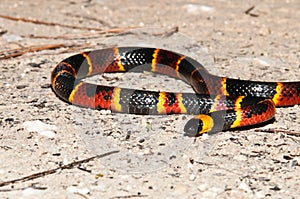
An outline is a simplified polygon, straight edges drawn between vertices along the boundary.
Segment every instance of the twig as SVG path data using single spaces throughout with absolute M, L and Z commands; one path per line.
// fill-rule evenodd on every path
M 256 129 L 255 132 L 259 132 L 274 133 L 284 133 L 288 135 L 291 135 L 300 136 L 300 132 L 291 131 L 278 129 Z
M 32 46 L 9 50 L 0 52 L 0 60 L 2 60 L 17 57 L 25 54 L 31 52 L 43 51 L 44 50 L 55 49 L 63 47 L 69 47 L 68 51 L 66 49 L 66 53 L 70 51 L 70 49 L 76 49 L 88 46 L 90 44 L 86 45 L 74 45 L 56 44 L 48 44 L 46 45 Z
M 148 197 L 148 195 L 145 195 L 138 194 L 134 195 L 130 195 L 118 196 L 111 197 L 110 199 L 122 199 L 133 198 Z
M 252 10 L 254 10 L 255 6 L 251 6 L 251 7 L 247 9 L 244 13 L 250 16 L 255 17 L 259 17 L 259 15 L 257 14 L 251 13 Z
M 96 32 L 97 33 L 89 33 L 78 35 L 79 34 L 73 35 L 68 35 L 50 36 L 44 36 L 28 35 L 30 36 L 22 35 L 25 37 L 35 38 L 44 39 L 71 39 L 69 40 L 76 39 L 80 39 L 95 38 L 99 37 L 100 34 L 113 33 L 121 33 L 130 30 L 138 28 L 141 28 L 139 27 L 128 27 L 124 28 L 113 28 Z
M 216 165 L 212 163 L 208 163 L 199 161 L 194 161 L 195 163 L 208 166 L 216 166 Z
M 256 6 L 252 6 L 246 10 L 245 13 L 245 14 L 249 14 L 255 7 Z
M 7 186 L 5 185 L 13 184 L 17 182 L 23 182 L 28 181 L 42 177 L 55 173 L 60 170 L 69 169 L 73 169 L 74 167 L 79 165 L 83 163 L 86 163 L 92 160 L 105 157 L 119 152 L 120 151 L 113 151 L 102 154 L 94 156 L 92 157 L 77 161 L 52 169 L 36 173 L 23 177 L 7 181 L 2 182 L 0 183 L 0 187 Z
M 26 47 L 22 48 L 9 50 L 0 52 L 0 60 L 6 59 L 23 55 L 24 54 L 30 52 L 43 51 L 41 50 L 54 49 L 63 47 L 67 47 L 66 46 L 65 44 L 46 44 L 48 45 L 44 45 L 34 46 Z
M 49 26 L 58 26 L 68 28 L 84 30 L 89 30 L 102 31 L 102 29 L 98 28 L 94 28 L 78 26 L 72 25 L 64 24 L 53 22 L 48 22 L 32 19 L 28 19 L 19 17 L 15 17 L 3 15 L 0 15 L 0 18 L 2 18 L 15 21 L 20 21 L 28 23 L 32 23 L 37 24 Z
M 164 32 L 152 34 L 155 36 L 169 37 L 175 33 L 177 33 L 179 31 L 179 27 L 178 26 L 174 26 L 176 27 L 173 27 L 168 30 Z

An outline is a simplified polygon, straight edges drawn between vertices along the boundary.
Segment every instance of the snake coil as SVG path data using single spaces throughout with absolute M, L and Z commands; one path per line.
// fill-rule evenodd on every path
M 203 66 L 192 58 L 163 49 L 153 48 L 129 47 L 123 47 L 119 48 L 112 48 L 85 52 L 71 56 L 60 62 L 54 69 L 51 76 L 52 89 L 58 97 L 67 102 L 78 106 L 101 110 L 107 109 L 113 112 L 136 114 L 193 114 L 197 116 L 188 121 L 185 127 L 186 134 L 190 136 L 194 136 L 209 132 L 216 132 L 234 128 L 252 125 L 267 121 L 275 116 L 275 106 L 291 106 L 296 104 L 300 104 L 300 82 L 266 82 L 239 80 L 224 77 L 220 77 L 209 74 Z M 143 70 L 162 74 L 181 79 L 191 85 L 196 93 L 180 93 L 145 91 L 91 84 L 81 80 L 87 77 L 101 73 L 126 72 L 138 68 L 143 65 Z

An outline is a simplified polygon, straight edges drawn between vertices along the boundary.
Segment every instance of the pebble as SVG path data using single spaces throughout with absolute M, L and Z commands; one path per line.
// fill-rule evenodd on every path
M 30 187 L 25 189 L 22 191 L 23 196 L 27 198 L 28 197 L 32 195 L 41 194 L 43 193 L 43 191 L 38 189 L 35 189 Z
M 251 192 L 251 190 L 249 186 L 247 186 L 249 185 L 244 182 L 241 182 L 238 188 L 243 190 L 247 192 Z
M 204 191 L 201 195 L 201 198 L 217 198 L 218 193 L 216 191 L 212 190 L 208 190 Z
M 174 195 L 178 194 L 181 195 L 179 194 L 183 194 L 187 193 L 188 189 L 187 186 L 183 185 L 177 185 L 174 189 L 173 194 L 176 194 Z
M 107 115 L 111 114 L 111 110 L 100 110 L 100 114 L 103 115 Z
M 255 58 L 254 60 L 258 62 L 260 64 L 264 66 L 271 66 L 271 65 L 268 60 L 261 58 Z
M 189 177 L 190 182 L 191 181 L 194 181 L 196 179 L 196 175 L 195 174 L 191 174 Z
M 85 187 L 81 188 L 79 188 L 75 186 L 70 186 L 67 188 L 67 192 L 68 191 L 72 193 L 78 193 L 84 195 L 88 194 L 90 191 L 89 189 Z
M 193 14 L 197 14 L 201 12 L 214 12 L 215 10 L 215 8 L 213 7 L 208 6 L 204 5 L 190 4 L 186 4 L 185 6 L 184 4 L 184 8 L 188 11 L 186 12 Z
M 258 198 L 265 198 L 266 197 L 266 193 L 263 191 L 259 191 L 255 193 L 255 196 Z
M 300 166 L 300 158 L 297 157 L 293 159 L 295 160 L 292 161 L 292 166 Z
M 244 155 L 237 155 L 233 157 L 234 160 L 245 161 L 247 160 L 247 157 Z
M 99 184 L 101 185 L 97 185 L 97 187 L 95 189 L 101 192 L 107 192 L 107 191 L 109 187 L 108 186 L 104 184 Z
M 208 189 L 208 184 L 206 183 L 200 185 L 196 188 L 200 191 L 203 192 Z
M 23 123 L 23 125 L 24 129 L 28 132 L 36 132 L 43 136 L 49 137 L 50 138 L 54 138 L 55 136 L 55 131 L 57 131 L 57 126 L 44 123 L 43 122 L 39 120 L 34 120 L 36 121 L 27 121 Z
M 1 37 L 4 39 L 8 42 L 17 42 L 23 40 L 23 38 L 21 36 L 13 34 L 5 34 Z
M 296 156 L 297 157 L 300 153 L 300 147 L 295 147 L 290 150 L 290 155 L 292 156 Z M 300 161 L 298 157 L 298 161 L 300 164 L 299 160 Z M 297 158 L 293 158 L 296 159 L 297 161 Z
M 208 140 L 211 136 L 208 134 L 203 134 L 202 137 L 203 140 Z
M 194 165 L 193 164 L 189 162 L 187 165 L 187 168 L 192 169 Z

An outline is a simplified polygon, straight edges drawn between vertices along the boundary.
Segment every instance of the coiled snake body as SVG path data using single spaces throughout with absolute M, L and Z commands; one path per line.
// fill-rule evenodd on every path
M 136 114 L 193 114 L 197 116 L 188 121 L 185 127 L 186 134 L 193 136 L 202 134 L 208 132 L 216 132 L 233 128 L 257 124 L 267 121 L 274 117 L 275 113 L 275 106 L 288 106 L 300 104 L 300 82 L 269 82 L 247 81 L 215 76 L 208 73 L 206 69 L 199 63 L 192 58 L 166 50 L 155 48 L 127 47 L 113 48 L 84 52 L 67 58 L 59 63 L 54 69 L 51 76 L 52 88 L 56 95 L 65 101 L 79 106 L 101 110 L 106 109 L 116 112 Z M 135 69 L 139 69 L 143 65 L 142 70 L 150 71 L 181 79 L 191 85 L 196 93 L 177 93 L 137 90 L 91 84 L 81 80 L 86 77 L 101 73 L 125 72 Z

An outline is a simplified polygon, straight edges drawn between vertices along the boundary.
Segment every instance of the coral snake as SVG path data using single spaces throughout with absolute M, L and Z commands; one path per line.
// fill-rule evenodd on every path
M 52 88 L 58 97 L 65 101 L 78 106 L 101 110 L 102 109 L 107 109 L 113 112 L 137 114 L 192 114 L 197 116 L 187 122 L 184 129 L 186 135 L 195 136 L 210 132 L 216 132 L 234 128 L 258 124 L 270 120 L 275 116 L 275 106 L 291 106 L 296 104 L 300 104 L 300 82 L 265 82 L 240 80 L 215 76 L 209 73 L 200 63 L 189 57 L 177 53 L 162 49 L 154 48 L 130 47 L 118 47 L 85 52 L 74 55 L 61 61 L 54 69 L 51 76 Z M 162 74 L 181 79 L 191 85 L 196 93 L 182 93 L 160 92 L 130 89 L 91 84 L 83 81 L 84 78 L 101 73 L 126 72 L 131 70 L 136 71 L 149 71 Z

